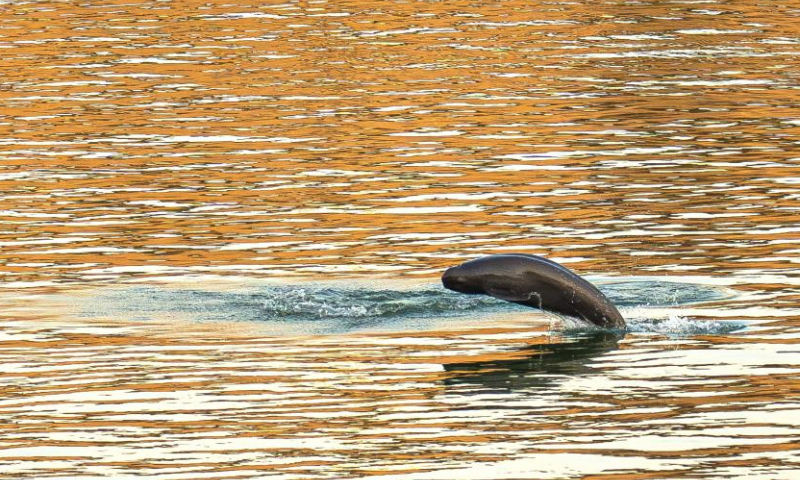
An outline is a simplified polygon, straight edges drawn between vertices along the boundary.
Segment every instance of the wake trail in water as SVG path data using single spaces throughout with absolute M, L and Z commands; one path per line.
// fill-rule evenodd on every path
M 405 329 L 430 324 L 432 320 L 457 322 L 459 318 L 510 312 L 531 312 L 530 308 L 480 295 L 465 295 L 446 290 L 435 284 L 414 289 L 380 288 L 369 286 L 348 286 L 307 283 L 299 284 L 260 286 L 237 291 L 219 291 L 151 286 L 112 290 L 101 293 L 82 314 L 92 316 L 103 315 L 142 320 L 157 318 L 181 317 L 199 321 L 251 321 L 285 326 L 290 325 L 317 333 L 331 333 L 374 328 Z M 695 320 L 681 316 L 679 311 L 663 315 L 663 306 L 678 309 L 683 306 L 728 299 L 733 296 L 731 291 L 713 286 L 665 281 L 637 280 L 598 284 L 599 288 L 620 308 L 628 323 L 628 332 L 685 335 L 724 333 L 743 328 L 739 323 Z M 563 330 L 576 330 L 591 328 L 574 319 L 562 318 L 559 328 Z M 661 307 L 657 318 L 647 309 Z

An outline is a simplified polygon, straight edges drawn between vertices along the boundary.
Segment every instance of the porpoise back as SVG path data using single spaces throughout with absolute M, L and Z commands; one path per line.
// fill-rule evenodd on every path
M 442 281 L 445 288 L 468 294 L 485 294 L 504 300 L 584 320 L 604 328 L 620 329 L 625 328 L 625 321 L 611 301 L 593 285 L 562 265 L 539 256 L 526 254 L 500 254 L 479 258 L 446 270 L 442 277 Z

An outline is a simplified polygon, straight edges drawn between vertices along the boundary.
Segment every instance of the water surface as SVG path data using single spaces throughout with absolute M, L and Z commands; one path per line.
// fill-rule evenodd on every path
M 800 105 L 800 6 L 788 1 L 494 2 L 319 2 L 0 2 L 0 276 L 0 358 L 0 473 L 12 478 L 314 478 L 493 479 L 798 478 L 799 309 Z M 435 286 L 442 269 L 480 255 L 511 252 L 544 255 L 588 276 L 612 296 L 633 327 L 626 334 L 557 328 L 554 318 L 484 298 L 456 296 Z

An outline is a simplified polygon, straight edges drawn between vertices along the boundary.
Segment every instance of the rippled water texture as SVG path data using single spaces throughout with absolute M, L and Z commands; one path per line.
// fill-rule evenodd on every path
M 800 254 L 800 3 L 788 1 L 498 1 L 106 2 L 0 1 L 0 375 L 0 476 L 11 478 L 162 478 L 592 479 L 704 478 L 790 480 L 800 479 Z M 590 277 L 616 301 L 631 327 L 627 332 L 592 331 L 494 300 L 446 293 L 435 282 L 444 268 L 487 253 L 540 253 Z

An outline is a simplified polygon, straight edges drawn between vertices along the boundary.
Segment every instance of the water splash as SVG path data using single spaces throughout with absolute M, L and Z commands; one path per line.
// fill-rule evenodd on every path
M 746 323 L 735 321 L 723 321 L 699 320 L 673 313 L 664 318 L 659 318 L 645 315 L 634 317 L 625 314 L 627 327 L 624 332 L 633 333 L 662 335 L 674 338 L 698 335 L 719 335 L 741 330 L 747 327 Z M 558 321 L 550 329 L 558 330 L 568 335 L 579 335 L 595 331 L 603 331 L 603 329 L 583 320 L 570 317 L 558 316 Z
M 490 297 L 474 296 L 468 297 L 440 289 L 402 290 L 379 289 L 375 290 L 305 286 L 288 286 L 274 288 L 249 295 L 249 301 L 244 299 L 244 303 L 254 303 L 260 306 L 261 317 L 271 319 L 304 319 L 392 317 L 457 315 L 461 313 L 501 309 L 504 303 Z
M 627 321 L 628 331 L 634 333 L 648 333 L 665 335 L 671 337 L 676 337 L 700 335 L 714 335 L 725 334 L 744 329 L 746 326 L 743 322 L 727 321 L 698 320 L 675 314 L 670 314 L 665 318 L 634 318 Z

